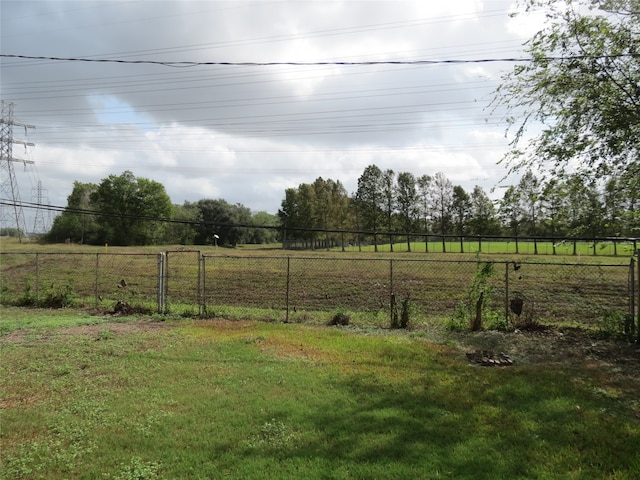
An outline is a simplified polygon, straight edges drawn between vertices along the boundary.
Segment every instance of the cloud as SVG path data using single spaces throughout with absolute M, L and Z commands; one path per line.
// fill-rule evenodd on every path
M 361 172 L 370 164 L 419 175 L 441 172 L 466 189 L 479 182 L 488 189 L 501 178 L 503 168 L 495 165 L 507 149 L 503 129 L 486 109 L 492 92 L 509 64 L 445 65 L 207 66 L 180 68 L 135 64 L 111 64 L 2 59 L 3 99 L 15 103 L 15 118 L 38 126 L 31 138 L 37 145 L 32 154 L 52 204 L 64 205 L 75 181 L 98 183 L 107 176 L 129 170 L 136 175 L 162 182 L 174 203 L 217 197 L 255 209 L 276 213 L 286 189 L 321 177 L 342 181 L 349 192 L 354 192 Z M 158 1 L 118 2 L 4 0 L 1 4 L 1 52 L 7 54 L 174 61 L 290 62 L 471 59 L 520 55 L 524 27 L 508 16 L 511 1 L 427 2 L 423 1 L 231 2 Z

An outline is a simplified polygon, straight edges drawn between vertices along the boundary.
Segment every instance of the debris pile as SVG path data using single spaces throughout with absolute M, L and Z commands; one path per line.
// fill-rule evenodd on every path
M 496 355 L 493 351 L 487 350 L 477 350 L 466 354 L 467 359 L 471 362 L 484 366 L 508 366 L 513 365 L 513 361 L 510 356 L 502 352 Z

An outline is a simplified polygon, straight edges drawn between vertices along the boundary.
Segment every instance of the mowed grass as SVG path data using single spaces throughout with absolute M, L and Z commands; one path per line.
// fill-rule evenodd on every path
M 0 479 L 98 478 L 103 479 L 253 479 L 454 478 L 458 479 L 581 478 L 636 479 L 640 474 L 640 399 L 633 382 L 613 385 L 602 364 L 517 361 L 513 367 L 489 368 L 470 365 L 457 342 L 434 342 L 423 332 L 401 332 L 378 329 L 355 329 L 245 321 L 153 319 L 94 317 L 75 311 L 47 311 L 4 308 L 0 311 L 1 338 Z

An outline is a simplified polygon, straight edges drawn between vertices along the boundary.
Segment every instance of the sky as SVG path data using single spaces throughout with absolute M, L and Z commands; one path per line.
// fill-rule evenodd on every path
M 173 204 L 219 198 L 248 207 L 253 212 L 277 213 L 286 189 L 321 178 L 340 181 L 350 195 L 356 191 L 358 178 L 368 165 L 418 175 L 442 173 L 469 192 L 478 184 L 494 198 L 500 198 L 505 184 L 506 167 L 498 163 L 509 148 L 502 111 L 492 111 L 491 100 L 504 75 L 515 67 L 513 62 L 436 63 L 440 61 L 523 58 L 523 43 L 542 27 L 542 14 L 510 16 L 519 9 L 515 2 L 498 0 L 403 1 L 209 0 L 58 1 L 2 0 L 0 4 L 0 53 L 7 55 L 125 61 L 129 63 L 17 58 L 0 57 L 1 97 L 14 105 L 14 120 L 36 128 L 14 127 L 14 138 L 35 144 L 31 147 L 13 145 L 13 156 L 32 161 L 33 165 L 14 164 L 22 202 L 36 202 L 37 182 L 43 202 L 64 207 L 75 181 L 99 183 L 108 176 L 130 171 L 136 176 L 162 182 Z M 25 208 L 28 230 L 35 211 Z M 176 62 L 196 62 L 190 67 Z

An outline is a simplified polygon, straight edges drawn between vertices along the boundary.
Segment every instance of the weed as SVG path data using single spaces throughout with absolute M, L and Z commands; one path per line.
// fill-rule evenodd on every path
M 390 325 L 392 329 L 405 329 L 408 327 L 410 315 L 410 300 L 408 296 L 403 299 L 401 305 L 399 313 L 398 308 L 396 297 L 394 293 L 391 297 L 391 325 Z
M 493 288 L 488 282 L 489 278 L 493 276 L 494 272 L 494 264 L 491 262 L 484 262 L 479 264 L 466 295 L 466 299 L 460 301 L 456 307 L 453 319 L 448 323 L 447 327 L 452 330 L 459 330 L 464 329 L 465 323 L 471 331 L 477 331 L 483 329 L 483 317 L 493 316 L 497 315 L 489 309 L 488 304 L 493 292 Z
M 49 308 L 61 308 L 72 307 L 75 302 L 75 295 L 72 286 L 68 283 L 60 285 L 53 282 L 43 289 L 43 299 L 38 302 L 40 307 Z
M 158 473 L 162 466 L 160 462 L 145 462 L 139 457 L 133 457 L 128 464 L 121 464 L 120 470 L 118 472 L 114 477 L 110 477 L 114 480 L 159 480 L 163 477 Z
M 263 424 L 260 429 L 259 433 L 254 436 L 247 444 L 252 448 L 257 448 L 264 447 L 277 449 L 291 446 L 296 436 L 286 424 L 275 419 L 271 419 Z
M 328 325 L 333 326 L 345 326 L 349 325 L 350 321 L 350 316 L 342 308 L 337 309 L 328 323 Z
M 18 305 L 26 307 L 29 306 L 35 306 L 37 303 L 37 297 L 32 287 L 32 277 L 25 277 L 25 283 L 22 297 L 18 300 Z
M 628 325 L 627 315 L 621 312 L 607 309 L 602 312 L 602 314 L 597 324 L 597 335 L 603 338 L 623 339 L 628 336 L 628 332 L 626 332 L 626 325 Z

